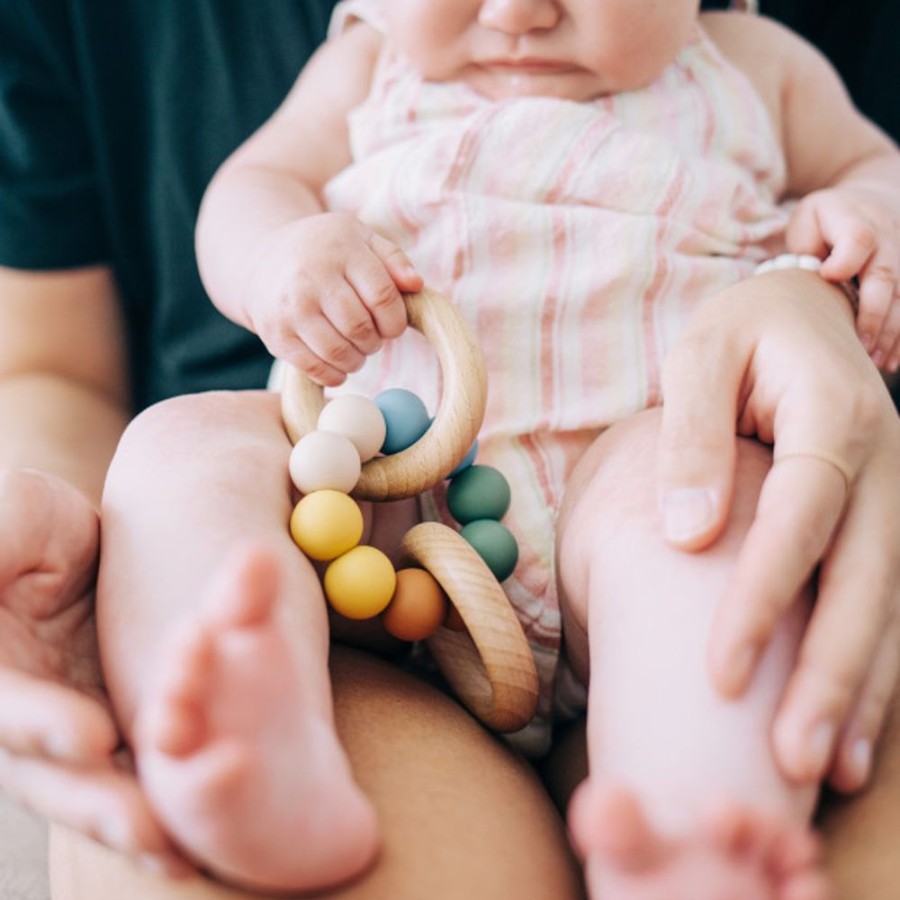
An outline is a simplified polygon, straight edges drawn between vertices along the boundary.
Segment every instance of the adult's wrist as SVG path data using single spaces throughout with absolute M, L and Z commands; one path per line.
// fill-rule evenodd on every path
M 814 273 L 821 277 L 820 271 L 823 263 L 818 257 L 808 254 L 783 253 L 764 261 L 757 265 L 754 271 L 753 275 L 762 275 L 770 272 L 795 270 L 797 269 Z M 855 318 L 859 310 L 859 291 L 856 279 L 835 282 L 822 278 L 826 282 L 841 290 L 849 304 Z

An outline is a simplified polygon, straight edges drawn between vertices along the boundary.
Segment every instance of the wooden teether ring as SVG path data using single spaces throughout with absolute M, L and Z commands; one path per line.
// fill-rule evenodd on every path
M 415 496 L 430 488 L 460 463 L 475 441 L 484 415 L 486 400 L 486 377 L 481 353 L 469 328 L 457 309 L 442 294 L 427 289 L 404 296 L 409 324 L 425 336 L 435 352 L 442 374 L 442 392 L 435 419 L 428 431 L 413 445 L 393 455 L 375 458 L 364 464 L 360 478 L 352 494 L 359 499 L 382 501 Z M 282 415 L 292 442 L 315 430 L 324 401 L 322 388 L 296 369 L 288 367 L 282 391 Z
M 441 628 L 427 640 L 427 645 L 443 674 L 463 703 L 487 726 L 501 732 L 511 732 L 523 728 L 535 715 L 538 693 L 538 682 L 534 660 L 521 626 L 503 590 L 483 560 L 457 532 L 440 523 L 426 522 L 410 528 L 400 545 L 406 562 L 414 562 L 428 570 L 441 585 L 467 627 L 467 633 Z

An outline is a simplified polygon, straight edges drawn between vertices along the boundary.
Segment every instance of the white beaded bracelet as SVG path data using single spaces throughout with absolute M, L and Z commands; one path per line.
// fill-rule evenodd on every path
M 757 275 L 776 270 L 782 270 L 798 268 L 806 271 L 819 272 L 823 262 L 813 255 L 784 253 L 764 261 L 755 267 L 753 275 Z M 852 308 L 854 315 L 858 314 L 859 306 L 859 292 L 855 279 L 850 281 L 831 282 L 844 292 Z

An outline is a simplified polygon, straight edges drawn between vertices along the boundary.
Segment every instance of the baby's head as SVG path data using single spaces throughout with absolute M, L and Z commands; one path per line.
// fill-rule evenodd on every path
M 699 0 L 380 0 L 392 42 L 429 80 L 464 80 L 481 93 L 496 99 L 532 95 L 582 100 L 641 87 L 653 81 L 674 58 L 690 36 L 698 14 Z

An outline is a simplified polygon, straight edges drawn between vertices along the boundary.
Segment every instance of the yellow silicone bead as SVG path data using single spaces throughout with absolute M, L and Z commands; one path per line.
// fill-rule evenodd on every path
M 396 574 L 392 564 L 386 555 L 374 547 L 361 544 L 331 562 L 326 570 L 323 582 L 326 597 L 336 611 L 347 618 L 361 620 L 379 615 L 390 603 L 396 584 Z
M 297 503 L 290 520 L 290 531 L 295 542 L 308 557 L 321 561 L 332 560 L 355 547 L 363 536 L 363 515 L 357 503 L 348 495 L 336 490 L 324 489 L 307 494 Z

